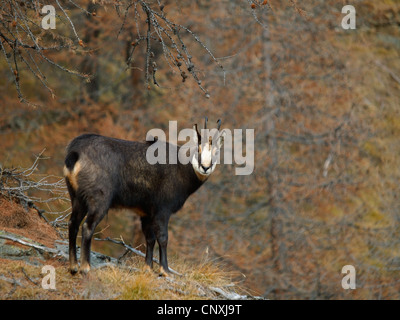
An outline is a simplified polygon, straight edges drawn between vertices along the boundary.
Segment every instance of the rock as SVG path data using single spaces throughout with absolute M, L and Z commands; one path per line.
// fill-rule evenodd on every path
M 27 246 L 20 243 L 25 242 L 34 245 L 39 246 L 42 244 L 36 243 L 32 240 L 17 234 L 11 233 L 0 229 L 0 258 L 6 259 L 17 260 L 24 260 L 30 264 L 37 265 L 41 262 L 37 261 L 38 260 L 44 261 L 45 257 L 36 249 L 32 246 Z M 10 239 L 15 239 L 21 242 L 14 241 Z

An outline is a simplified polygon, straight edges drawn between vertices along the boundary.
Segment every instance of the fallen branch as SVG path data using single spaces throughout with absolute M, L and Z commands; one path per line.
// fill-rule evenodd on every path
M 8 278 L 2 275 L 0 275 L 0 280 L 7 282 L 14 285 L 14 286 L 16 285 L 18 285 L 22 287 L 24 286 L 18 281 L 17 280 Z
M 59 256 L 64 257 L 62 258 L 68 259 L 68 256 L 63 252 L 55 249 L 40 245 L 28 242 L 11 236 L 0 234 L 0 238 L 11 241 L 16 242 L 20 244 L 34 248 L 42 252 L 48 253 L 54 256 L 54 257 Z
M 226 292 L 220 288 L 216 287 L 209 287 L 210 289 L 219 294 L 223 297 L 229 300 L 242 300 L 247 298 L 247 296 L 245 295 L 240 295 L 235 293 L 227 292 Z
M 103 239 L 99 238 L 94 238 L 94 240 L 101 241 L 107 241 L 124 246 L 126 249 L 134 253 L 143 257 L 145 257 L 145 254 L 138 250 L 126 244 L 122 239 L 120 240 L 118 240 L 112 239 L 108 237 Z M 180 276 L 182 276 L 183 275 L 176 271 L 171 268 L 168 269 L 174 274 Z M 160 265 L 159 260 L 155 258 L 153 258 L 153 261 Z
M 209 289 L 217 293 L 223 297 L 224 298 L 230 300 L 247 300 L 251 299 L 258 300 L 264 300 L 264 298 L 259 296 L 254 296 L 242 295 L 232 292 L 227 292 L 217 287 L 209 287 Z

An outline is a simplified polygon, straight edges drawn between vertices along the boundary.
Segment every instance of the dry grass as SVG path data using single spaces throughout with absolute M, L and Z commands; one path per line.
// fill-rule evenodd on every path
M 172 299 L 192 300 L 197 299 L 218 299 L 219 295 L 209 287 L 218 287 L 231 292 L 244 292 L 241 288 L 232 283 L 233 274 L 223 271 L 219 265 L 211 261 L 205 261 L 197 265 L 176 261 L 171 261 L 176 268 L 183 276 L 159 277 L 157 265 L 153 272 L 145 269 L 142 257 L 137 257 L 128 259 L 122 267 L 111 266 L 93 270 L 86 276 L 78 275 L 70 276 L 66 263 L 55 260 L 46 261 L 43 265 L 33 266 L 21 261 L 16 261 L 0 259 L 0 299 L 64 299 L 68 300 L 97 299 L 145 300 Z M 42 288 L 41 283 L 44 276 L 41 271 L 44 264 L 54 265 L 56 272 L 56 290 L 46 290 Z
M 24 236 L 41 243 L 49 247 L 53 247 L 55 240 L 59 239 L 56 230 L 42 219 L 35 210 L 28 208 L 27 210 L 13 200 L 10 200 L 0 196 L 0 230 L 11 232 Z
M 146 269 L 143 257 L 133 256 L 125 259 L 121 266 L 109 266 L 97 269 L 92 269 L 87 276 L 77 275 L 73 276 L 69 273 L 67 261 L 53 258 L 45 260 L 44 256 L 33 255 L 20 260 L 0 259 L 0 299 L 71 299 L 75 300 L 90 299 L 122 299 L 147 300 L 170 299 L 216 299 L 220 297 L 211 287 L 220 288 L 224 290 L 243 294 L 243 290 L 233 283 L 232 279 L 237 278 L 237 275 L 225 270 L 223 266 L 217 262 L 209 260 L 208 255 L 204 255 L 199 264 L 171 257 L 169 261 L 172 268 L 182 274 L 181 276 L 159 277 L 159 266 L 155 264 L 153 272 Z M 54 248 L 54 240 L 60 240 L 55 230 L 32 210 L 27 211 L 18 204 L 0 197 L 0 229 L 27 237 Z M 42 279 L 47 275 L 42 273 L 43 265 L 51 265 L 55 268 L 56 276 L 56 290 L 47 290 L 42 288 Z M 26 246 L 10 242 L 9 246 Z M 27 247 L 26 249 L 35 250 Z
M 243 290 L 233 283 L 234 274 L 223 270 L 221 266 L 214 262 L 210 261 L 205 261 L 197 265 L 183 261 L 171 259 L 171 263 L 178 272 L 182 274 L 181 276 L 162 277 L 158 276 L 158 266 L 154 266 L 154 272 L 145 270 L 143 258 L 137 257 L 131 259 L 127 262 L 127 266 L 131 265 L 138 269 L 138 271 L 129 271 L 129 267 L 124 269 L 113 267 L 96 271 L 98 275 L 103 281 L 112 287 L 118 288 L 115 299 L 150 299 L 154 300 L 159 299 L 214 299 L 219 297 L 210 287 L 214 287 L 229 288 L 230 291 L 235 291 L 242 292 Z

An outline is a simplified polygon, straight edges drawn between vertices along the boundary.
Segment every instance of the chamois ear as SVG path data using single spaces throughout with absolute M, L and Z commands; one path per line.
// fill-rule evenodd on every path
M 217 139 L 217 147 L 219 150 L 222 146 L 224 142 L 224 139 L 226 135 L 226 133 L 225 128 L 219 135 Z
M 192 138 L 193 136 L 193 140 L 197 146 L 198 145 L 199 145 L 201 141 L 201 136 L 199 132 L 198 131 L 197 124 L 194 124 L 193 129 Z
M 224 142 L 224 139 L 226 135 L 225 129 L 223 130 L 219 133 L 219 132 L 221 125 L 221 121 L 219 118 L 217 122 L 217 126 L 218 134 L 216 144 L 218 149 L 220 149 L 222 146 Z

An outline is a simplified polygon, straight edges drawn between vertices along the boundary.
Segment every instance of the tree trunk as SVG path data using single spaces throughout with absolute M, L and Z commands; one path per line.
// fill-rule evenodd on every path
M 279 190 L 279 176 L 277 143 L 275 127 L 275 118 L 279 110 L 275 105 L 275 95 L 274 84 L 271 75 L 272 71 L 271 58 L 271 43 L 270 34 L 268 28 L 264 27 L 262 31 L 261 41 L 263 45 L 264 73 L 265 80 L 264 84 L 265 98 L 265 110 L 268 115 L 266 122 L 268 152 L 270 159 L 270 164 L 267 170 L 267 180 L 269 183 L 269 187 L 267 191 L 270 199 L 270 208 L 271 220 L 270 225 L 271 247 L 274 275 L 274 288 L 273 292 L 275 299 L 279 299 L 283 298 L 283 273 L 286 267 L 286 252 L 283 240 L 283 226 L 281 214 L 282 213 L 281 196 Z

